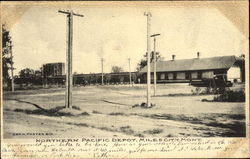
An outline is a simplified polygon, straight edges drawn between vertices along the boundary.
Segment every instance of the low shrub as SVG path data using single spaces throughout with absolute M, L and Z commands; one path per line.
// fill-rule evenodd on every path
M 245 102 L 245 92 L 243 90 L 239 91 L 226 90 L 228 91 L 224 91 L 223 94 L 217 95 L 219 96 L 214 97 L 214 101 L 225 102 Z

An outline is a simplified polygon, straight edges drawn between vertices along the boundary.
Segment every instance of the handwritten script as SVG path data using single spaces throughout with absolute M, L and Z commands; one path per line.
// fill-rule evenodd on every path
M 205 153 L 222 152 L 227 153 L 239 148 L 239 144 L 242 140 L 230 140 L 221 138 L 217 139 L 199 138 L 131 138 L 126 139 L 118 138 L 110 138 L 106 139 L 88 138 L 78 138 L 74 139 L 36 139 L 29 143 L 23 142 L 3 142 L 1 152 L 3 158 L 80 158 L 84 158 L 88 157 L 93 158 L 106 158 L 129 157 L 139 157 L 152 156 L 157 157 L 156 154 L 159 156 L 165 156 L 171 153 L 180 153 L 189 152 L 198 153 L 207 152 Z

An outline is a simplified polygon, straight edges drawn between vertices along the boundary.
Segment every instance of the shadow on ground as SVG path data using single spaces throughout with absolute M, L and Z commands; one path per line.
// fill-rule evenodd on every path
M 18 108 L 13 110 L 16 112 L 23 112 L 27 114 L 46 115 L 44 116 L 76 116 L 76 115 L 77 114 L 72 112 L 75 111 L 81 111 L 81 109 L 80 108 L 76 106 L 72 106 L 72 109 L 73 111 L 65 111 L 65 106 L 58 106 L 54 108 L 49 109 L 45 109 L 40 106 L 37 104 L 30 102 L 17 99 L 10 99 L 22 103 L 30 104 L 36 107 L 38 109 L 33 110 L 27 109 L 20 109 Z M 90 115 L 86 112 L 81 112 L 83 113 L 78 113 L 77 116 L 83 115 Z M 6 110 L 8 110 L 7 108 Z
M 194 124 L 199 124 L 207 126 L 209 126 L 217 128 L 225 128 L 229 130 L 229 131 L 222 132 L 218 132 L 216 135 L 220 136 L 235 137 L 245 137 L 246 135 L 245 117 L 245 115 L 241 114 L 226 114 L 215 113 L 211 114 L 202 114 L 198 116 L 193 117 L 191 116 L 186 116 L 182 114 L 178 115 L 166 114 L 158 114 L 142 115 L 138 115 L 145 117 L 155 119 L 169 120 L 180 121 L 189 123 Z M 219 119 L 226 119 L 226 121 L 222 121 Z M 206 135 L 214 136 L 214 134 L 208 134 Z M 139 114 L 135 114 L 133 115 L 137 115 Z

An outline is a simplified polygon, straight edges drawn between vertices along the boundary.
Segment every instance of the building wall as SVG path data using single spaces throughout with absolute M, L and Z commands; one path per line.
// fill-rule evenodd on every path
M 187 83 L 193 80 L 211 79 L 214 77 L 214 71 L 217 72 L 214 70 L 205 71 L 203 70 L 199 70 L 195 71 L 191 71 L 173 72 L 157 72 L 157 82 L 177 82 L 175 83 L 183 82 L 187 82 Z M 224 70 L 218 70 L 216 71 L 223 72 L 224 72 Z M 146 73 L 142 76 L 146 78 Z M 143 81 L 146 81 L 146 79 L 143 79 Z M 152 79 L 153 79 L 152 75 L 151 78 Z
M 198 72 L 197 71 L 195 72 L 191 72 L 191 79 L 197 79 L 198 77 Z
M 242 82 L 241 79 L 241 71 L 239 67 L 231 67 L 227 72 L 227 76 L 228 80 L 232 82 L 237 81 L 238 82 Z
M 43 67 L 43 73 L 44 77 L 49 77 L 60 76 L 65 75 L 65 64 L 63 63 L 47 63 L 49 64 L 44 64 Z
M 64 63 L 57 63 L 59 64 L 55 64 L 54 67 L 54 76 L 58 76 L 65 75 L 65 67 Z
M 208 79 L 212 79 L 215 77 L 213 76 L 219 74 L 217 75 L 225 74 L 226 76 L 226 70 L 222 69 L 220 70 L 208 70 L 210 71 L 205 70 L 191 71 L 173 72 L 157 72 L 157 81 L 162 82 L 162 81 L 167 82 L 175 82 L 173 81 L 180 82 L 190 82 L 190 80 L 197 80 Z M 241 69 L 237 68 L 237 79 L 241 78 L 240 77 L 240 70 Z M 230 69 L 229 73 L 231 71 Z M 236 73 L 231 73 L 234 74 Z M 151 78 L 152 80 L 152 75 Z

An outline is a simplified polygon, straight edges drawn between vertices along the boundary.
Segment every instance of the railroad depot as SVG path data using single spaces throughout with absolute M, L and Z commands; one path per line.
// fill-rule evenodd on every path
M 233 56 L 225 56 L 205 58 L 200 58 L 197 52 L 197 58 L 176 60 L 174 55 L 172 55 L 172 60 L 166 61 L 158 61 L 156 64 L 157 83 L 203 83 L 201 82 L 208 79 L 212 79 L 215 77 L 222 77 L 225 81 L 238 82 L 245 82 L 245 77 L 244 58 Z M 147 66 L 140 70 L 142 81 L 146 81 Z M 151 80 L 153 80 L 153 69 L 154 71 L 153 65 L 151 65 Z

